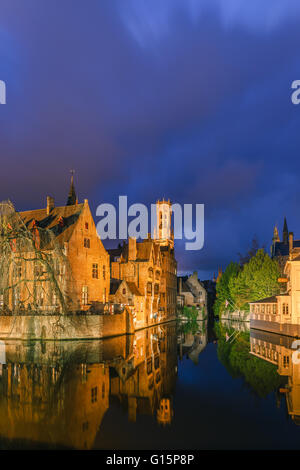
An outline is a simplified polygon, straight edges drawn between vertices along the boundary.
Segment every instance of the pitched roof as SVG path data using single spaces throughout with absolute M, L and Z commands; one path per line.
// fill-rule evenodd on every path
M 111 277 L 110 284 L 110 295 L 114 295 L 117 291 L 120 285 L 123 281 L 118 279 L 112 278 Z
M 143 296 L 139 290 L 134 282 L 125 281 L 129 289 L 133 295 L 139 296 Z
M 118 248 L 112 249 L 108 249 L 107 251 L 110 257 L 110 261 L 113 262 L 114 262 L 116 258 L 118 258 L 122 255 L 123 251 L 123 249 L 120 245 Z
M 137 250 L 137 257 L 136 255 L 137 261 L 148 261 L 150 257 L 152 248 L 152 241 L 149 240 L 145 240 L 136 244 Z
M 269 297 L 259 300 L 251 302 L 248 302 L 252 304 L 269 303 L 277 303 L 277 296 L 274 295 L 274 296 Z
M 134 282 L 113 278 L 111 279 L 110 288 L 110 295 L 115 295 L 118 290 L 120 286 L 123 282 L 127 284 L 129 291 L 130 289 L 131 294 L 138 296 L 143 296 L 139 290 Z
M 136 261 L 141 262 L 145 261 L 149 261 L 152 251 L 152 247 L 153 249 L 154 257 L 157 262 L 160 255 L 160 249 L 159 245 L 155 244 L 152 239 L 146 239 L 136 243 Z M 124 243 L 123 246 L 118 245 L 118 248 L 112 249 L 107 250 L 110 256 L 110 260 L 113 262 L 117 258 L 122 257 L 123 261 L 128 261 L 128 243 Z
M 272 256 L 275 257 L 284 256 L 288 256 L 289 254 L 289 244 L 282 241 L 280 242 L 275 242 L 272 246 Z M 293 240 L 293 248 L 300 248 L 300 240 Z
M 58 207 L 54 207 L 48 216 L 46 208 L 21 212 L 18 213 L 28 229 L 32 229 L 34 225 L 45 230 L 50 230 L 55 237 L 56 241 L 62 244 L 65 242 L 69 241 L 82 211 L 84 204 L 77 204 L 73 205 Z M 49 243 L 49 239 L 47 236 L 44 241 L 44 246 L 40 247 L 45 249 Z

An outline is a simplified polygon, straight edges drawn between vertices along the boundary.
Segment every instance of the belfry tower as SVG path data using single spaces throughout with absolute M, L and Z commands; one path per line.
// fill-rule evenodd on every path
M 172 229 L 172 205 L 170 200 L 166 201 L 164 199 L 156 201 L 156 226 L 154 230 L 154 239 L 162 246 L 170 246 L 172 249 L 174 246 L 174 233 Z

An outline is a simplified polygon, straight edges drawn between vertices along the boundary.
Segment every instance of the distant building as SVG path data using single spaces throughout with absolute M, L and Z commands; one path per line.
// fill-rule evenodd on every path
M 300 254 L 300 240 L 292 239 L 292 247 L 290 247 L 289 234 L 286 217 L 284 221 L 282 233 L 282 241 L 280 238 L 278 228 L 276 224 L 273 231 L 273 235 L 271 249 L 271 257 L 277 259 L 282 270 L 284 269 L 285 264 L 289 257 L 290 249 L 291 248 L 294 250 L 299 250 Z
M 177 305 L 182 307 L 184 306 L 195 307 L 202 310 L 203 308 L 205 313 L 207 313 L 207 292 L 205 288 L 201 282 L 198 278 L 198 273 L 194 272 L 192 275 L 188 276 L 178 277 L 177 286 L 178 284 L 177 299 Z

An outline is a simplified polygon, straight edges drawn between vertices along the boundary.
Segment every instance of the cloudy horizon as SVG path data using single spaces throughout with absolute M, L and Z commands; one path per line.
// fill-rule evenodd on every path
M 291 103 L 291 83 L 300 77 L 300 61 L 297 48 L 300 38 L 300 3 L 295 1 L 242 2 L 238 0 L 150 0 L 88 0 L 44 0 L 0 0 L 0 79 L 6 82 L 8 103 L 0 108 L 0 147 L 2 168 L 1 175 L 0 200 L 11 199 L 18 211 L 43 207 L 47 195 L 52 195 L 60 206 L 65 202 L 69 186 L 69 170 L 75 168 L 75 183 L 79 199 L 88 198 L 94 215 L 97 206 L 104 202 L 116 204 L 119 195 L 127 195 L 130 204 L 140 202 L 148 205 L 163 197 L 179 203 L 205 204 L 205 245 L 200 252 L 185 252 L 181 243 L 177 245 L 178 270 L 182 273 L 198 270 L 201 278 L 207 278 L 246 251 L 254 236 L 269 250 L 275 222 L 281 234 L 284 215 L 296 238 L 300 238 L 300 188 L 297 180 L 300 170 L 298 124 L 300 120 L 300 107 Z

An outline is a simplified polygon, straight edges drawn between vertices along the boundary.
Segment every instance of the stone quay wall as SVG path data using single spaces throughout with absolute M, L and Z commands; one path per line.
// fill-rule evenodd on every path
M 251 318 L 250 323 L 250 328 L 253 329 L 262 330 L 268 332 L 276 333 L 281 335 L 285 335 L 293 337 L 300 337 L 300 325 L 287 323 L 280 323 L 272 321 L 259 320 L 255 320 Z
M 124 334 L 130 334 L 134 332 L 131 316 L 127 310 L 119 314 L 109 315 L 38 315 L 18 315 L 14 316 L 0 315 L 0 339 L 42 340 L 93 339 L 98 339 L 116 336 Z

